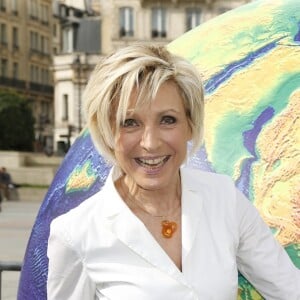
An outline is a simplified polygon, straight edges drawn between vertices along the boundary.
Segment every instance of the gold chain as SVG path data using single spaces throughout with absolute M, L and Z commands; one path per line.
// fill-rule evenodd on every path
M 128 189 L 127 199 L 129 199 L 129 201 L 140 209 L 145 213 L 150 216 L 156 218 L 164 218 L 161 222 L 161 233 L 163 237 L 168 239 L 171 238 L 176 231 L 178 226 L 176 222 L 168 220 L 167 217 L 173 216 L 175 213 L 175 211 L 180 211 L 181 203 L 181 201 L 179 201 L 179 205 L 170 213 L 166 215 L 154 215 L 145 209 L 139 202 L 140 201 L 134 200 L 131 196 Z M 122 192 L 124 196 L 124 198 L 126 194 L 123 185 L 123 181 L 120 182 L 120 187 Z

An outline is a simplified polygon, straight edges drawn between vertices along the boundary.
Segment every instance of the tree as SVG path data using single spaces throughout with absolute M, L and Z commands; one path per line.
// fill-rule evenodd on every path
M 12 91 L 6 91 L 0 90 L 0 149 L 3 150 L 28 151 L 33 151 L 34 135 L 34 118 L 30 107 L 27 100 L 18 94 Z

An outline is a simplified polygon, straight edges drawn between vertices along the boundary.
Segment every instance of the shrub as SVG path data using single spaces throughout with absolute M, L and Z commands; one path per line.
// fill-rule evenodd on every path
M 33 151 L 34 135 L 34 118 L 30 107 L 27 100 L 21 96 L 14 92 L 10 91 L 6 91 L 0 90 L 0 149 L 3 150 L 26 151 Z

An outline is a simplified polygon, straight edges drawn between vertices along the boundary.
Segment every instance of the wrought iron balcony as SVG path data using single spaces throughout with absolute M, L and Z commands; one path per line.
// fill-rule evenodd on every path
M 31 82 L 29 84 L 29 90 L 39 92 L 51 94 L 55 91 L 54 90 L 53 86 L 47 85 Z
M 182 5 L 189 4 L 195 4 L 196 1 L 192 0 L 166 0 L 162 1 L 152 0 L 140 0 L 141 5 L 159 4 L 166 4 L 171 3 L 175 5 L 184 4 Z M 217 1 L 215 0 L 198 0 L 197 3 L 198 4 L 211 4 Z
M 5 76 L 0 76 L 0 86 L 11 87 L 18 89 L 26 89 L 26 83 L 25 81 L 12 78 L 4 77 Z
M 34 92 L 38 92 L 46 94 L 53 94 L 54 90 L 54 87 L 50 85 L 47 85 L 33 82 L 29 82 L 29 83 L 25 81 L 7 77 L 3 76 L 0 76 L 0 86 L 9 87 L 24 91 L 25 92 L 32 91 Z

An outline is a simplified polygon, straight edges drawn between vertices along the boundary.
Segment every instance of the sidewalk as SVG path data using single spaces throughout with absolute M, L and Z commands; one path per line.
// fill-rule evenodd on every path
M 27 244 L 31 231 L 33 225 L 40 206 L 42 202 L 24 202 L 20 201 L 16 202 L 12 201 L 4 201 L 2 204 L 2 212 L 0 212 L 0 261 L 15 261 L 22 262 L 23 260 Z M 15 271 L 4 271 L 2 274 L 2 300 L 16 300 L 17 294 L 18 284 L 20 273 Z

